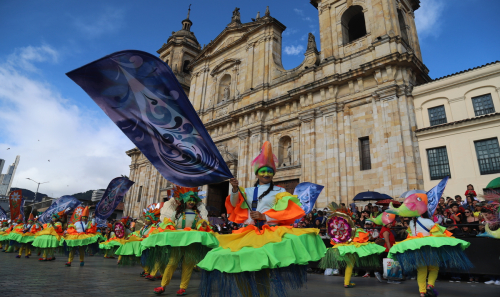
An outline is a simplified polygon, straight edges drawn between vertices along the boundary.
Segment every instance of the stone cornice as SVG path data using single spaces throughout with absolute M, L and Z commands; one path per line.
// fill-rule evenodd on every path
M 479 125 L 488 124 L 497 122 L 500 126 L 500 113 L 496 113 L 492 114 L 484 115 L 483 116 L 461 120 L 450 123 L 434 126 L 424 128 L 416 130 L 416 137 L 430 136 L 436 134 L 453 131 L 453 130 L 465 128 L 470 128 Z

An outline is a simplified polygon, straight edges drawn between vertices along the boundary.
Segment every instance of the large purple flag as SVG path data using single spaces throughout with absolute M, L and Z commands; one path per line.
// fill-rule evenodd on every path
M 181 186 L 194 187 L 223 181 L 232 177 L 231 173 L 200 119 L 170 68 L 160 59 L 148 53 L 134 50 L 128 50 L 112 54 L 72 71 L 66 74 L 89 95 L 167 180 Z
M 101 199 L 97 205 L 95 213 L 96 217 L 102 220 L 105 220 L 113 213 L 117 206 L 123 199 L 126 193 L 134 183 L 126 177 L 117 177 L 112 180 L 109 184 Z
M 42 225 L 43 224 L 50 222 L 53 213 L 57 213 L 64 210 L 66 214 L 71 212 L 82 203 L 79 200 L 74 197 L 69 195 L 65 195 L 54 201 L 48 209 L 38 218 L 38 223 L 39 221 Z

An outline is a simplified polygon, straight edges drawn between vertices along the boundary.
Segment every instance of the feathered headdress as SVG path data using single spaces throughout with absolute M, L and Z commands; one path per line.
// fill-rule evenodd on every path
M 160 203 L 154 203 L 150 205 L 145 209 L 143 210 L 143 214 L 146 220 L 150 220 L 152 223 L 156 223 L 159 222 L 160 218 Z
M 65 215 L 66 211 L 67 210 L 61 210 L 63 211 L 55 212 L 52 214 L 52 217 L 55 217 L 56 219 L 60 219 Z
M 126 217 L 122 217 L 120 220 L 124 225 L 128 225 L 126 224 L 130 223 L 131 218 L 128 216 L 124 216 Z
M 421 193 L 416 193 L 407 197 L 399 208 L 396 208 L 395 209 L 391 201 L 389 208 L 385 211 L 386 213 L 398 215 L 402 217 L 418 217 L 427 211 L 428 207 L 428 195 Z
M 269 167 L 273 169 L 275 174 L 276 172 L 276 166 L 277 160 L 276 156 L 272 153 L 272 146 L 270 142 L 266 141 L 262 146 L 260 154 L 252 161 L 251 165 L 253 168 L 254 173 L 257 174 L 258 170 L 263 167 Z
M 198 191 L 199 191 L 197 187 L 184 187 L 176 185 L 174 185 L 174 195 L 173 195 L 176 200 L 180 202 L 186 203 L 189 201 L 193 201 L 196 203 L 202 202 L 198 195 Z

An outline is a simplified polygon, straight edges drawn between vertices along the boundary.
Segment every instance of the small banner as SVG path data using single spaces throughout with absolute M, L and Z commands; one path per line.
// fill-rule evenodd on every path
M 233 176 L 198 115 L 171 69 L 161 59 L 148 53 L 135 50 L 127 50 L 114 53 L 67 73 L 67 76 L 80 86 L 137 147 L 166 180 L 181 186 L 194 187 L 225 181 Z
M 134 183 L 126 177 L 117 177 L 110 182 L 106 190 L 98 204 L 96 206 L 95 217 L 101 220 L 105 220 L 112 214 L 127 192 Z
M 68 226 L 69 224 L 73 224 L 79 220 L 85 207 L 79 206 L 73 211 L 73 213 L 68 222 Z
M 24 200 L 22 196 L 22 190 L 15 190 L 10 193 L 9 200 L 10 206 L 11 220 L 13 221 L 21 214 L 24 221 L 24 211 L 23 207 L 24 203 Z
M 54 201 L 50 207 L 40 216 L 38 220 L 41 224 L 45 224 L 50 222 L 53 213 L 57 213 L 64 210 L 67 213 L 69 213 L 80 205 L 81 203 L 79 200 L 74 197 L 69 195 L 65 195 Z
M 448 176 L 443 179 L 434 187 L 426 193 L 428 198 L 428 212 L 429 218 L 433 216 L 438 204 L 447 184 L 449 178 Z
M 313 209 L 316 201 L 324 187 L 324 186 L 308 182 L 304 182 L 297 185 L 294 191 L 294 195 L 297 195 L 302 205 L 302 209 L 304 210 L 306 215 Z

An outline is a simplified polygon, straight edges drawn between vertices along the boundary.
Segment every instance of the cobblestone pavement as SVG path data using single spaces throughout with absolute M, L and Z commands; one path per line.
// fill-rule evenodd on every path
M 79 267 L 77 261 L 73 267 L 65 267 L 66 257 L 60 256 L 54 262 L 39 262 L 37 256 L 33 256 L 29 259 L 16 259 L 13 253 L 7 254 L 0 251 L 0 297 L 20 296 L 24 297 L 53 296 L 100 296 L 156 296 L 152 292 L 155 287 L 159 286 L 159 281 L 149 281 L 139 277 L 141 267 L 124 267 L 116 265 L 116 259 L 105 259 L 100 256 L 86 257 L 85 267 Z M 351 280 L 357 284 L 357 288 L 343 289 L 343 277 L 328 276 L 309 274 L 307 287 L 299 291 L 291 292 L 290 297 L 312 296 L 316 297 L 347 296 L 351 297 L 374 296 L 418 296 L 418 290 L 416 281 L 406 281 L 399 285 L 391 285 L 377 282 L 375 278 L 365 279 L 357 277 Z M 450 296 L 454 297 L 482 295 L 500 296 L 500 286 L 480 284 L 452 283 L 441 281 L 436 286 L 442 297 Z M 180 284 L 180 275 L 177 271 L 163 296 L 175 296 Z M 188 296 L 198 296 L 200 273 L 194 273 L 187 291 Z

